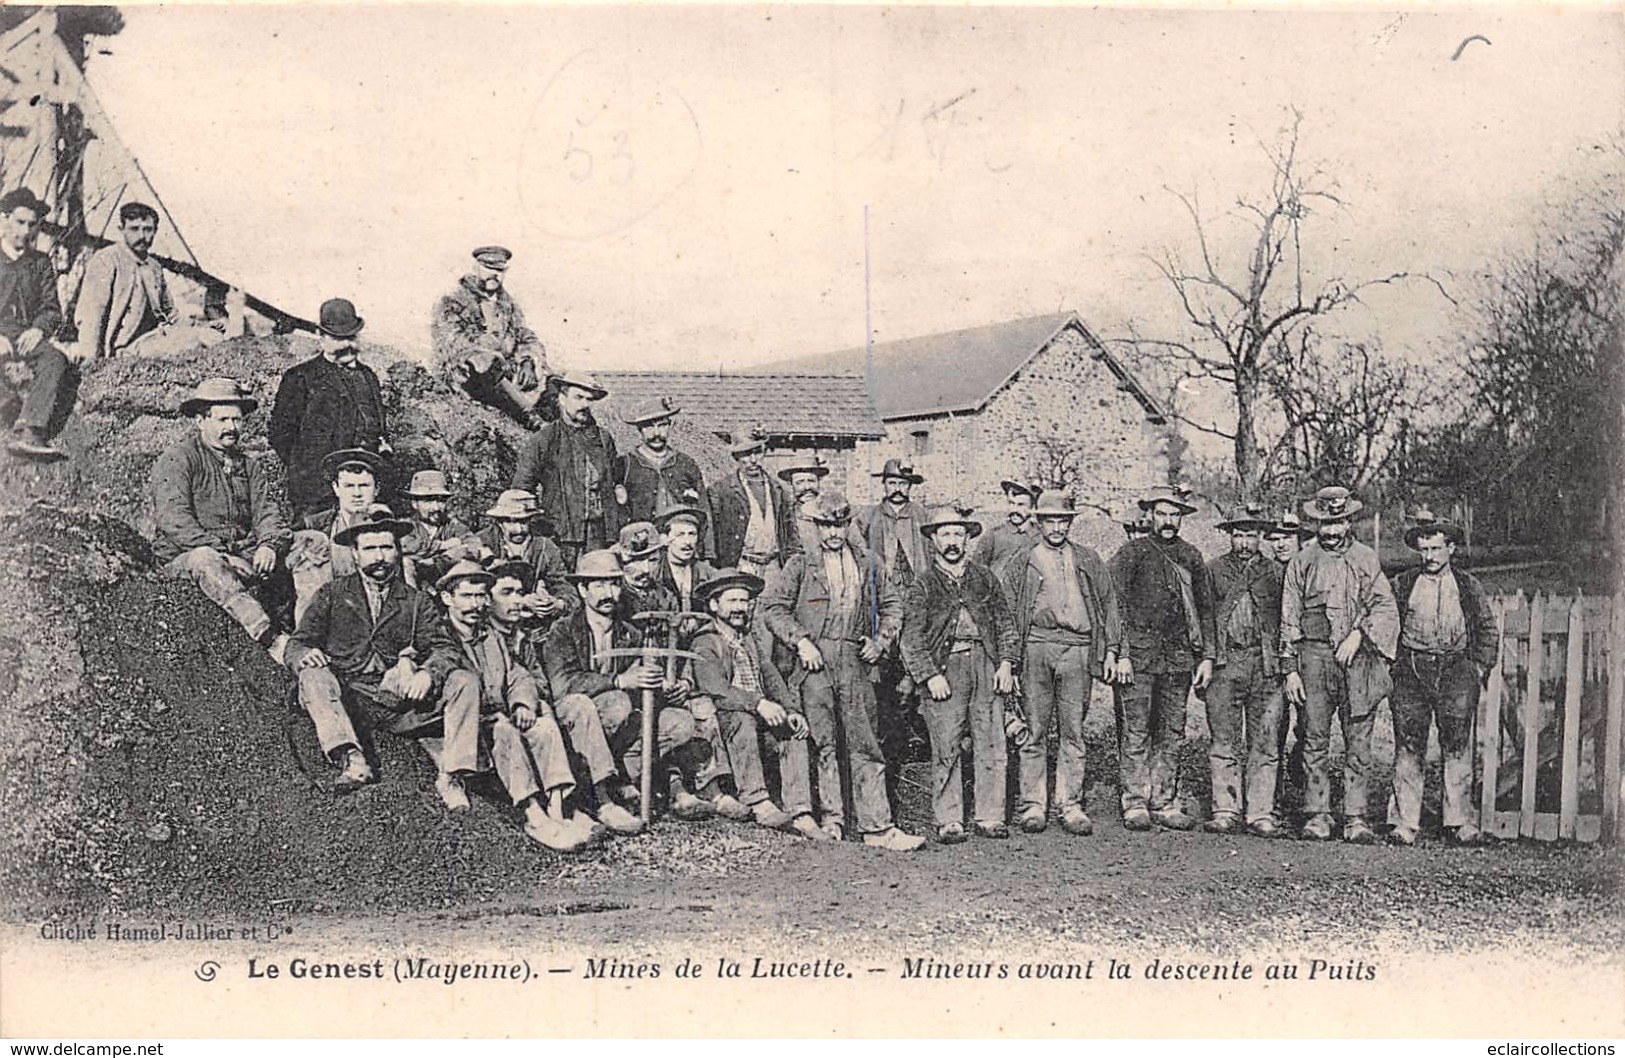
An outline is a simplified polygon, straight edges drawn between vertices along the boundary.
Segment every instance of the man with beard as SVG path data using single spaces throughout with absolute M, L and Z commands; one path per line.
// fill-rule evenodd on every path
M 1124 608 L 1129 650 L 1127 660 L 1119 658 L 1120 706 L 1122 711 L 1121 790 L 1124 826 L 1131 831 L 1147 831 L 1154 824 L 1174 830 L 1190 830 L 1195 824 L 1179 804 L 1178 773 L 1187 695 L 1194 688 L 1200 696 L 1212 678 L 1216 634 L 1213 586 L 1202 554 L 1178 535 L 1183 517 L 1196 509 L 1170 488 L 1139 499 L 1139 506 L 1150 514 L 1154 530 L 1148 538 L 1128 541 L 1112 559 L 1112 573 Z
M 480 545 L 466 525 L 450 516 L 447 502 L 451 495 L 445 474 L 435 468 L 414 472 L 405 494 L 412 507 L 411 532 L 400 542 L 406 571 L 413 586 L 432 585 L 459 559 L 478 559 Z
M 737 427 L 730 435 L 729 450 L 737 464 L 737 472 L 718 483 L 712 491 L 717 564 L 766 577 L 782 568 L 789 555 L 800 552 L 801 544 L 794 517 L 795 504 L 786 487 L 768 477 L 762 463 L 767 444 L 765 435 L 759 427 Z
M 74 314 L 77 326 L 80 361 L 117 355 L 157 328 L 175 321 L 175 309 L 168 290 L 162 266 L 149 254 L 160 222 L 156 210 L 142 203 L 132 201 L 119 207 L 120 240 L 97 251 L 88 259 Z
M 813 515 L 822 532 L 818 554 L 793 553 L 779 576 L 770 581 L 761 601 L 762 619 L 778 641 L 795 652 L 798 664 L 788 683 L 798 692 L 817 755 L 819 796 L 823 828 L 835 839 L 843 838 L 850 819 L 868 845 L 908 852 L 923 846 L 924 839 L 896 828 L 885 787 L 885 762 L 880 748 L 875 693 L 876 666 L 901 631 L 902 607 L 895 589 L 877 559 L 849 539 L 851 508 L 841 492 L 821 492 Z M 845 804 L 843 774 L 849 776 L 851 804 Z
M 995 570 L 1009 554 L 1026 548 L 1034 542 L 1038 533 L 1031 514 L 1041 490 L 1038 486 L 1005 480 L 1000 483 L 1008 505 L 1006 521 L 994 527 L 983 535 L 975 546 L 972 558 Z
M 1094 827 L 1084 805 L 1087 751 L 1084 733 L 1093 677 L 1117 685 L 1127 674 L 1124 632 L 1116 585 L 1096 551 L 1068 539 L 1077 512 L 1070 494 L 1052 490 L 1040 493 L 1032 513 L 1037 538 L 1010 555 L 996 570 L 1011 601 L 1030 739 L 1019 747 L 1019 824 L 1028 834 L 1044 831 L 1049 817 L 1048 734 L 1056 730 L 1058 743 L 1054 800 L 1063 828 L 1074 836 L 1090 836 Z
M 478 543 L 497 561 L 520 561 L 531 567 L 534 587 L 528 601 L 532 614 L 545 627 L 578 607 L 579 603 L 561 548 L 551 539 L 534 530 L 540 515 L 535 495 L 527 491 L 512 489 L 501 493 L 496 503 L 484 513 L 490 522 L 477 536 Z
M 626 520 L 632 522 L 657 522 L 659 512 L 680 502 L 688 502 L 709 514 L 710 507 L 702 471 L 692 457 L 671 447 L 669 437 L 672 423 L 681 410 L 668 397 L 642 402 L 624 421 L 639 429 L 641 443 L 620 459 L 617 469 L 618 495 L 623 504 Z M 709 539 L 701 539 L 701 554 L 714 554 L 714 547 Z
M 149 485 L 156 526 L 152 548 L 167 577 L 189 578 L 280 663 L 291 626 L 292 585 L 281 561 L 291 539 L 264 468 L 240 451 L 242 420 L 258 406 L 246 387 L 231 378 L 213 378 L 203 381 L 180 406 L 181 414 L 192 417 L 195 429 L 163 453 L 153 464 Z
M 939 843 L 954 844 L 966 841 L 961 773 L 965 738 L 969 734 L 974 781 L 974 829 L 979 836 L 1002 840 L 1010 835 L 1005 819 L 1007 755 L 1001 699 L 1015 693 L 1016 630 L 1006 593 L 989 568 L 969 558 L 969 542 L 982 532 L 981 524 L 956 507 L 940 507 L 928 513 L 922 527 L 934 551 L 934 561 L 918 570 L 905 595 L 900 651 L 909 673 L 930 697 L 922 706 L 932 749 L 932 802 Z
M 374 371 L 358 361 L 357 337 L 365 325 L 350 300 L 332 298 L 321 306 L 319 317 L 319 354 L 285 371 L 277 391 L 268 430 L 268 439 L 287 469 L 287 492 L 296 519 L 323 509 L 332 501 L 326 486 L 331 479 L 322 471 L 324 460 L 337 450 L 364 449 L 374 453 L 388 453 L 380 383 Z
M 1400 629 L 1398 607 L 1374 549 L 1352 539 L 1352 521 L 1364 507 L 1345 487 L 1328 486 L 1303 506 L 1305 517 L 1318 523 L 1317 538 L 1290 560 L 1284 572 L 1280 642 L 1287 700 L 1304 707 L 1305 823 L 1300 832 L 1303 839 L 1322 841 L 1332 838 L 1329 763 L 1330 733 L 1334 714 L 1341 724 L 1345 743 L 1344 840 L 1356 844 L 1374 844 L 1377 837 L 1366 821 L 1372 731 L 1377 705 L 1391 690 L 1389 666 L 1397 650 Z
M 545 644 L 544 661 L 554 699 L 561 702 L 570 695 L 584 695 L 593 702 L 611 746 L 631 780 L 641 775 L 643 753 L 641 718 L 645 692 L 651 692 L 656 706 L 657 768 L 668 771 L 671 814 L 683 821 L 712 819 L 716 808 L 693 793 L 697 778 L 711 763 L 711 746 L 698 732 L 693 715 L 684 707 L 690 688 L 683 680 L 667 680 L 662 663 L 623 655 L 604 656 L 604 651 L 641 648 L 646 641 L 641 631 L 622 617 L 621 602 L 624 574 L 615 552 L 602 549 L 582 555 L 571 578 L 584 606 L 553 625 Z M 632 802 L 640 795 L 636 785 L 624 784 L 619 801 Z
M 590 698 L 576 693 L 553 701 L 551 713 L 563 734 L 579 769 L 578 798 L 594 817 L 617 834 L 629 835 L 641 832 L 644 824 L 613 799 L 620 792 L 619 771 L 596 707 Z M 530 601 L 536 582 L 533 568 L 522 561 L 505 561 L 491 568 L 490 615 L 494 629 L 502 636 L 516 662 L 538 679 L 545 671 L 543 663 L 545 628 L 536 618 Z M 548 697 L 544 688 L 540 698 Z
M 443 712 L 443 737 L 422 740 L 440 769 L 435 786 L 449 810 L 456 812 L 469 810 L 465 779 L 493 769 L 514 805 L 524 810 L 526 836 L 560 853 L 577 851 L 603 835 L 587 814 L 571 815 L 565 802 L 575 785 L 563 736 L 531 673 L 513 656 L 503 635 L 489 620 L 491 574 L 475 562 L 464 560 L 454 565 L 435 585 L 459 650 L 458 667 L 446 677 L 439 701 Z
M 1217 530 L 1230 533 L 1231 551 L 1208 564 L 1218 604 L 1215 622 L 1217 633 L 1214 674 L 1205 702 L 1211 737 L 1209 753 L 1212 813 L 1202 828 L 1208 833 L 1233 834 L 1244 826 L 1255 836 L 1269 838 L 1287 837 L 1274 818 L 1282 705 L 1278 655 L 1282 567 L 1272 558 L 1258 553 L 1261 534 L 1275 525 L 1257 504 L 1247 504 L 1240 515 L 1218 524 Z
M 659 581 L 676 596 L 681 609 L 701 613 L 705 612 L 706 603 L 698 589 L 716 574 L 715 568 L 699 557 L 699 544 L 707 522 L 706 515 L 694 502 L 698 497 L 692 492 L 687 492 L 681 501 L 658 512 L 655 520 L 664 535 L 665 547 L 658 572 Z
M 432 598 L 406 584 L 399 572 L 398 540 L 409 530 L 407 523 L 384 517 L 365 520 L 340 531 L 335 542 L 354 550 L 358 570 L 332 580 L 315 594 L 287 648 L 286 665 L 296 676 L 300 703 L 314 722 L 322 751 L 342 769 L 336 787 L 344 793 L 377 780 L 357 732 L 356 713 L 400 736 L 415 736 L 433 732 L 440 723 L 439 694 L 460 655 Z
M 512 488 L 533 493 L 553 521 L 554 535 L 567 564 L 576 562 L 584 552 L 607 548 L 618 533 L 621 523 L 613 478 L 617 457 L 616 445 L 608 430 L 596 424 L 590 405 L 606 397 L 608 392 L 582 374 L 567 372 L 551 379 L 549 385 L 557 392 L 559 418 L 542 426 L 526 440 L 519 453 Z
M 77 366 L 51 341 L 64 320 L 58 296 L 55 269 L 48 256 L 36 248 L 39 226 L 51 209 L 24 186 L 0 196 L 0 365 L 4 370 L 4 385 L 11 391 L 4 403 L 14 410 L 13 437 L 7 447 L 11 453 L 30 460 L 53 461 L 65 458 L 65 454 L 50 444 L 51 433 L 60 426 L 59 417 L 73 405 L 80 381 Z
M 795 462 L 778 470 L 777 477 L 788 485 L 795 505 L 795 521 L 801 550 L 808 554 L 816 554 L 820 548 L 818 527 L 811 515 L 815 501 L 821 489 L 821 480 L 830 473 L 826 461 L 815 455 Z
M 476 400 L 505 414 L 527 428 L 537 428 L 545 421 L 541 408 L 548 368 L 544 345 L 534 331 L 527 326 L 522 311 L 504 287 L 504 278 L 513 254 L 502 246 L 484 246 L 473 250 L 475 269 L 461 278 L 457 287 L 437 303 L 431 324 L 431 337 L 437 363 L 453 385 Z
M 1400 573 L 1393 584 L 1402 630 L 1393 668 L 1391 706 L 1396 745 L 1393 791 L 1389 806 L 1390 841 L 1401 846 L 1414 846 L 1420 826 L 1425 761 L 1430 723 L 1436 722 L 1443 761 L 1443 823 L 1447 843 L 1474 846 L 1484 841 L 1471 800 L 1473 773 L 1473 726 L 1481 687 L 1486 685 L 1496 662 L 1499 644 L 1496 620 L 1483 587 L 1474 575 L 1453 567 L 1454 554 L 1465 538 L 1460 527 L 1438 519 L 1424 508 L 1404 535 L 1408 546 L 1421 554 L 1422 565 Z

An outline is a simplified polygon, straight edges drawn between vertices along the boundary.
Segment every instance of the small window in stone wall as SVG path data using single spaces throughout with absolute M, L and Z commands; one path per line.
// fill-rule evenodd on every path
M 911 432 L 912 444 L 912 454 L 916 457 L 928 456 L 932 454 L 931 434 L 929 429 L 919 429 Z

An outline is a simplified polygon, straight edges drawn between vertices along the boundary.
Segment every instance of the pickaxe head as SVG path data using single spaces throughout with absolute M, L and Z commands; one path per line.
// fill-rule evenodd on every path
M 630 620 L 634 623 L 641 623 L 647 621 L 659 621 L 672 624 L 686 618 L 701 616 L 692 611 L 676 610 L 650 610 L 635 613 Z

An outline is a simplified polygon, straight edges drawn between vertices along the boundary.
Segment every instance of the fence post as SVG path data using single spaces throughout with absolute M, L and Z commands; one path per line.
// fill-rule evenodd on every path
M 1576 591 L 1569 612 L 1561 752 L 1561 784 L 1558 835 L 1559 840 L 1573 840 L 1576 836 L 1576 822 L 1578 815 L 1578 771 L 1580 750 L 1581 694 L 1583 679 L 1583 594 Z
M 1546 597 L 1544 592 L 1537 592 L 1531 602 L 1528 663 L 1523 706 L 1523 726 L 1521 801 L 1518 833 L 1520 837 L 1533 838 L 1535 834 L 1536 786 L 1540 724 L 1540 682 L 1544 651 L 1543 626 Z
M 1620 840 L 1621 800 L 1621 740 L 1622 719 L 1625 715 L 1625 591 L 1613 596 L 1609 624 L 1607 677 L 1607 705 L 1604 729 L 1604 775 L 1602 792 L 1602 840 L 1611 843 Z
M 1501 712 L 1504 689 L 1505 613 L 1506 597 L 1498 596 L 1493 599 L 1492 606 L 1497 628 L 1497 641 L 1495 658 L 1484 697 L 1480 730 L 1483 734 L 1482 745 L 1482 772 L 1480 798 L 1480 828 L 1486 833 L 1495 833 L 1499 760 L 1501 749 Z

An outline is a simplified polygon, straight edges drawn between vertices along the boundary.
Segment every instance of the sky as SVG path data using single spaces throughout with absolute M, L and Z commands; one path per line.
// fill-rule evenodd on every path
M 88 77 L 204 267 L 307 319 L 328 296 L 352 297 L 375 339 L 423 352 L 434 299 L 454 285 L 474 246 L 497 241 L 515 251 L 508 282 L 556 362 L 584 368 L 730 368 L 864 344 L 866 302 L 877 342 L 1075 308 L 1102 336 L 1175 327 L 1174 302 L 1146 255 L 1192 248 L 1190 221 L 1170 189 L 1193 195 L 1210 218 L 1221 264 L 1236 261 L 1246 245 L 1225 213 L 1239 195 L 1267 191 L 1270 164 L 1262 151 L 1294 106 L 1304 113 L 1301 156 L 1334 177 L 1344 207 L 1317 212 L 1305 224 L 1312 276 L 1425 272 L 1457 284 L 1528 234 L 1529 219 L 1566 183 L 1590 172 L 1621 125 L 1625 48 L 1618 14 L 1463 9 L 1437 13 L 1193 12 L 1037 8 L 675 7 L 204 7 L 126 8 L 127 28 L 91 60 Z M 1354 319 L 1399 355 L 1420 355 L 1452 336 L 1448 302 L 1414 284 L 1373 294 Z

